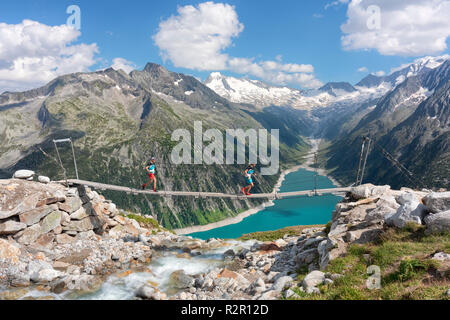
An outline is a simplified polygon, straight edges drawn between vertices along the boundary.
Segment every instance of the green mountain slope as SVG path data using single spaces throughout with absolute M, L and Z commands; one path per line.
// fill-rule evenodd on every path
M 373 110 L 368 112 L 367 108 L 362 108 L 353 117 L 341 125 L 351 129 L 334 138 L 324 156 L 327 169 L 340 180 L 347 184 L 354 182 L 354 176 L 348 173 L 357 168 L 362 140 L 362 136 L 370 136 L 375 142 L 386 150 L 414 174 L 416 181 L 412 181 L 399 172 L 382 154 L 378 149 L 373 148 L 368 158 L 368 165 L 364 181 L 376 184 L 389 184 L 395 188 L 404 186 L 436 188 L 450 188 L 449 154 L 450 128 L 449 122 L 450 64 L 448 60 L 439 67 L 432 70 L 428 69 L 416 76 L 410 77 L 380 99 Z

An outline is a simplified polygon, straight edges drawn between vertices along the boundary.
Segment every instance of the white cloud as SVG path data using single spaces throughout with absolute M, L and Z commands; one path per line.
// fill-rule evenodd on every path
M 380 77 L 385 75 L 386 73 L 385 72 L 381 70 L 382 71 L 379 71 L 372 73 L 373 75 L 378 76 Z
M 347 9 L 347 22 L 340 27 L 344 34 L 341 39 L 342 45 L 345 50 L 363 50 L 374 49 L 384 55 L 419 56 L 429 54 L 435 54 L 443 51 L 447 48 L 446 41 L 450 34 L 450 0 L 398 0 L 394 1 L 378 0 L 352 0 Z M 380 10 L 379 29 L 376 25 L 376 15 L 374 11 L 368 10 L 369 6 L 378 6 Z
M 237 36 L 243 31 L 244 27 L 239 21 L 233 6 L 227 4 L 208 2 L 199 4 L 197 8 L 191 5 L 178 7 L 178 15 L 174 15 L 160 23 L 158 32 L 153 38 L 156 44 L 161 50 L 162 58 L 171 60 L 175 67 L 182 67 L 192 69 L 201 70 L 224 69 L 229 56 L 221 52 L 232 44 L 232 38 Z
M 232 39 L 238 36 L 244 29 L 233 6 L 221 3 L 205 2 L 196 7 L 189 5 L 177 8 L 177 15 L 173 15 L 160 23 L 158 32 L 153 38 L 156 44 L 160 49 L 163 60 L 169 60 L 177 67 L 203 71 L 209 71 L 230 70 L 237 73 L 251 75 L 276 84 L 283 85 L 290 83 L 309 88 L 317 87 L 322 84 L 313 76 L 314 69 L 312 65 L 296 64 L 286 64 L 281 62 L 283 56 L 279 55 L 272 61 L 256 61 L 252 58 L 231 57 L 223 51 L 232 45 Z
M 126 72 L 126 73 L 130 73 L 132 71 L 136 69 L 136 65 L 133 63 L 123 58 L 115 58 L 111 67 L 116 70 L 120 70 L 120 69 Z
M 357 70 L 359 72 L 368 72 L 368 68 L 366 67 L 362 67 Z
M 325 9 L 328 9 L 330 7 L 337 6 L 341 4 L 345 4 L 349 2 L 351 0 L 337 0 L 326 4 L 325 7 Z
M 273 61 L 254 62 L 253 59 L 243 58 L 233 58 L 228 61 L 228 69 L 236 73 L 254 76 L 268 82 L 280 85 L 294 84 L 306 88 L 317 88 L 323 85 L 323 83 L 316 79 L 313 73 L 314 69 L 312 65 L 284 64 Z
M 94 56 L 98 51 L 97 44 L 72 44 L 80 35 L 79 31 L 66 25 L 56 26 L 50 26 L 29 20 L 25 20 L 19 24 L 12 24 L 0 23 L 0 92 L 7 91 L 22 91 L 40 86 L 60 75 L 76 72 L 86 72 L 90 66 L 96 63 Z

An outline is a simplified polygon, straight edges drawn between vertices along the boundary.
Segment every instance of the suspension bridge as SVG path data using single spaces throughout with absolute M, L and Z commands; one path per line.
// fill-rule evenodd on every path
M 179 196 L 201 198 L 225 198 L 246 200 L 247 199 L 267 199 L 271 200 L 302 196 L 311 196 L 327 194 L 341 194 L 350 191 L 350 187 L 346 188 L 337 188 L 319 189 L 299 191 L 289 192 L 278 192 L 247 195 L 205 192 L 195 192 L 173 191 L 157 191 L 157 192 L 146 190 L 142 190 L 126 187 L 81 180 L 75 179 L 67 179 L 67 184 L 74 186 L 81 185 L 91 187 L 91 188 L 103 191 L 112 191 L 123 192 L 135 195 L 142 194 L 166 197 Z

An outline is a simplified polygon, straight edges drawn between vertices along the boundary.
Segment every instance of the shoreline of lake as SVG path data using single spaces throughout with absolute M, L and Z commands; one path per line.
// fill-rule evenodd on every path
M 208 231 L 230 225 L 236 224 L 242 222 L 246 218 L 264 210 L 266 208 L 274 205 L 273 200 L 271 200 L 256 207 L 247 210 L 234 217 L 227 218 L 223 220 L 205 225 L 192 226 L 173 230 L 177 235 L 184 235 L 188 234 Z M 311 157 L 318 149 L 320 143 L 320 139 L 311 139 L 310 142 L 312 147 L 307 155 L 308 159 L 304 164 L 295 166 L 292 167 L 283 171 L 274 187 L 274 192 L 278 192 L 287 175 L 300 169 L 304 169 L 308 171 L 313 171 L 316 169 L 310 166 L 313 162 Z M 331 177 L 327 176 L 326 172 L 322 169 L 318 169 L 318 174 L 326 177 L 337 187 L 341 186 L 336 180 Z

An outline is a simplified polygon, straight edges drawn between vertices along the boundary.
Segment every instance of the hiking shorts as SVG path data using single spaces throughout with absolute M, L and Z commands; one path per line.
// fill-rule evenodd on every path
M 152 173 L 147 174 L 149 175 L 149 179 L 151 180 L 155 178 L 155 175 Z

